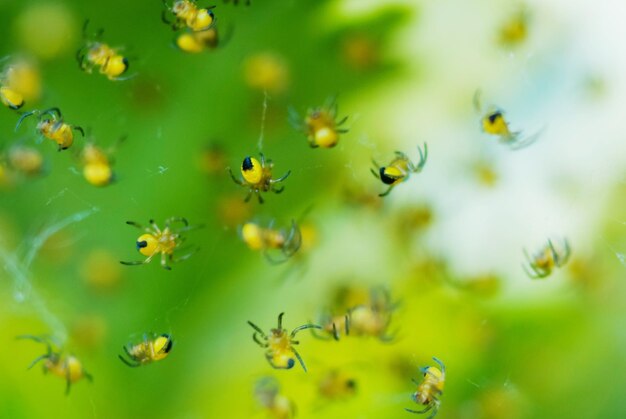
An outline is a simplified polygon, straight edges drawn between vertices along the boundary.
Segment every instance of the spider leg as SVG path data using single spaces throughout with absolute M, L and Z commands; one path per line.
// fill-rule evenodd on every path
M 270 182 L 271 184 L 280 182 L 284 181 L 291 173 L 291 169 L 284 174 L 284 175 L 277 179 L 271 179 Z
M 563 256 L 558 259 L 560 259 L 560 263 L 559 267 L 564 265 L 568 260 L 571 254 L 571 248 L 569 243 L 567 239 L 564 239 L 563 244 L 564 242 L 564 252 Z
M 445 379 L 445 373 L 446 371 L 445 366 L 442 361 L 435 357 L 433 357 L 433 360 L 440 366 L 442 374 L 442 379 Z
M 424 152 L 422 152 L 422 150 L 418 145 L 418 149 L 420 156 L 420 161 L 413 171 L 416 172 L 421 172 L 421 171 L 426 163 L 428 156 L 428 149 L 426 141 L 424 144 Z
M 371 168 L 370 169 L 371 173 L 378 179 L 380 179 L 380 177 L 379 173 L 375 170 Z
M 318 325 L 312 324 L 305 324 L 307 325 L 303 325 L 296 328 L 292 331 L 290 337 L 293 338 L 299 331 L 307 329 L 323 329 L 323 327 Z
M 303 123 L 302 117 L 299 114 L 293 106 L 289 106 L 288 109 L 288 120 L 292 127 L 300 131 L 305 131 L 307 127 Z
M 167 258 L 168 256 L 164 253 L 162 253 L 161 256 L 161 261 L 160 263 L 163 268 L 167 270 L 171 270 L 171 268 L 167 263 Z M 171 255 L 169 255 L 169 256 L 171 260 Z
M 289 258 L 289 256 L 285 254 L 285 257 L 280 259 L 276 259 L 271 256 L 267 250 L 263 250 L 263 254 L 266 259 L 269 262 L 274 265 L 278 265 L 286 262 Z
M 342 125 L 347 122 L 347 121 L 349 117 L 350 116 L 346 116 L 340 120 L 337 123 L 336 121 L 336 126 L 338 127 Z M 343 131 L 348 132 L 347 128 L 346 130 L 340 130 Z M 338 129 L 337 131 L 339 131 Z
M 82 137 L 85 137 L 85 133 L 83 128 L 79 126 L 76 126 L 72 125 L 71 128 L 81 133 Z
M 284 186 L 281 186 L 280 188 L 273 186 L 272 187 L 272 192 L 279 194 L 283 192 L 284 190 Z
M 384 192 L 380 194 L 379 193 L 379 197 L 384 197 L 388 195 L 391 191 L 393 188 L 393 186 L 389 186 L 389 188 Z
M 285 313 L 283 312 L 281 312 L 278 316 L 277 328 L 280 330 L 282 329 L 282 320 L 283 318 Z
M 254 329 L 258 332 L 263 339 L 267 340 L 268 338 L 262 330 L 256 325 L 250 321 L 247 321 L 248 324 Z
M 170 217 L 165 221 L 165 225 L 166 227 L 170 227 L 171 225 L 172 224 L 176 222 L 180 222 L 184 224 L 184 227 L 188 227 L 190 225 L 189 224 L 186 218 L 182 217 Z
M 64 367 L 66 372 L 66 380 L 67 384 L 66 386 L 66 390 L 65 394 L 68 395 L 70 391 L 71 385 L 70 369 L 69 367 L 68 360 L 67 357 L 64 363 Z
M 253 190 L 249 190 L 249 191 L 244 200 L 245 203 L 249 202 L 253 193 Z
M 308 372 L 304 362 L 302 358 L 298 352 L 295 348 L 291 348 L 292 351 L 298 360 L 300 364 L 305 372 Z
M 154 219 L 150 219 L 149 222 L 149 223 L 154 231 L 159 234 L 162 232 L 155 222 Z
M 132 363 L 124 358 L 122 355 L 118 355 L 118 358 L 125 364 L 130 367 L 136 368 L 134 367 L 138 367 L 142 364 L 136 363 Z
M 260 191 L 258 189 L 256 190 L 255 191 L 255 192 L 257 196 L 259 204 L 263 204 L 264 202 L 264 200 L 262 196 L 261 195 Z
M 172 262 L 177 263 L 185 260 L 192 256 L 193 254 L 197 253 L 200 249 L 201 248 L 197 247 L 185 255 L 184 255 L 177 257 L 176 258 L 172 260 Z
M 134 266 L 146 264 L 150 262 L 151 258 L 148 258 L 143 261 L 120 261 L 121 264 L 130 266 Z
M 258 338 L 256 331 L 253 335 L 253 340 L 260 346 L 264 348 L 266 348 L 270 345 L 266 342 L 261 342 Z
M 531 264 L 532 265 L 526 266 L 525 264 L 521 264 L 526 274 L 532 279 L 541 279 L 547 277 L 549 274 L 549 272 L 544 270 L 540 271 Z
M 167 19 L 167 10 L 162 10 L 161 17 L 162 22 L 166 24 L 170 25 L 173 23 Z
M 50 354 L 45 354 L 36 358 L 31 362 L 27 368 L 27 369 L 31 369 L 33 367 L 39 362 L 45 359 L 46 359 L 50 358 Z
M 130 225 L 137 228 L 141 230 L 145 230 L 147 232 L 152 232 L 150 229 L 146 228 L 142 225 L 136 222 L 132 221 L 126 221 L 126 224 Z
M 311 333 L 315 338 L 323 340 L 330 340 L 330 338 L 324 335 L 318 333 L 315 328 L 312 328 L 311 331 Z
M 426 413 L 432 409 L 433 407 L 432 403 L 431 405 L 430 403 L 425 409 L 418 411 L 406 408 L 404 409 L 408 412 L 417 414 L 421 414 Z
M 21 115 L 21 116 L 18 120 L 15 127 L 15 131 L 17 131 L 22 123 L 26 118 L 36 114 L 40 114 L 40 111 L 36 110 L 32 110 L 34 111 L 27 112 Z
M 58 119 L 62 119 L 62 115 L 60 109 L 57 107 L 52 107 L 41 112 L 41 116 L 47 115 L 51 115 L 53 118 Z
M 233 181 L 237 184 L 241 186 L 246 186 L 246 184 L 241 180 L 236 178 L 233 173 L 231 168 L 229 167 L 226 169 L 228 170 Z

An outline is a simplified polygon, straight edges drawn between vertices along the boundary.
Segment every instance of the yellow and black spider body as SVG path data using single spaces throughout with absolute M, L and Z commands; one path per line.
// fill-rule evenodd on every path
M 150 335 L 144 334 L 142 342 L 136 343 L 129 343 L 122 347 L 129 359 L 124 358 L 122 355 L 118 355 L 119 359 L 127 365 L 131 367 L 138 367 L 162 360 L 168 356 L 173 346 L 173 341 L 170 335 L 166 334 L 157 335 L 155 334 Z
M 524 250 L 525 255 L 528 263 L 522 265 L 527 275 L 533 279 L 543 279 L 550 275 L 554 269 L 564 266 L 568 261 L 571 254 L 571 248 L 567 240 L 563 240 L 563 244 L 561 248 L 557 249 L 550 239 L 547 244 L 536 252 L 530 255 Z
M 423 380 L 419 382 L 413 378 L 413 382 L 417 385 L 417 391 L 411 397 L 415 403 L 425 406 L 423 410 L 418 411 L 406 408 L 404 409 L 410 413 L 423 414 L 433 410 L 427 419 L 433 418 L 438 412 L 440 405 L 440 398 L 443 392 L 445 381 L 445 365 L 437 358 L 433 356 L 433 360 L 438 364 L 438 367 L 434 366 L 422 367 L 421 370 L 423 374 Z
M 333 369 L 324 375 L 318 384 L 318 391 L 321 396 L 329 400 L 342 400 L 347 399 L 355 395 L 357 388 L 357 383 L 354 377 L 344 371 Z
M 26 102 L 35 101 L 41 96 L 41 76 L 38 67 L 30 60 L 20 58 L 20 59 L 11 60 L 3 69 L 0 73 L 0 102 L 5 106 L 11 109 L 16 110 L 20 109 Z
M 276 179 L 272 178 L 273 161 L 269 160 L 265 160 L 263 153 L 260 153 L 260 160 L 250 156 L 244 157 L 241 167 L 242 179 L 237 179 L 230 168 L 228 169 L 234 182 L 243 187 L 249 190 L 244 202 L 248 202 L 253 194 L 257 195 L 259 203 L 264 203 L 261 193 L 271 191 L 277 194 L 281 193 L 285 187 L 277 187 L 276 184 L 282 182 L 290 175 L 291 171 L 287 171 L 284 175 Z
M 86 144 L 81 153 L 81 158 L 83 162 L 83 176 L 87 182 L 95 186 L 106 186 L 112 183 L 114 179 L 114 174 L 112 168 L 110 159 L 106 152 L 99 147 L 92 143 Z
M 85 39 L 85 44 L 76 52 L 76 58 L 81 69 L 85 72 L 91 74 L 95 68 L 110 80 L 124 80 L 121 76 L 126 73 L 129 67 L 129 62 L 128 58 L 121 54 L 119 48 L 112 48 L 109 45 L 98 40 L 103 34 L 103 30 L 98 31 L 91 40 L 87 34 L 87 27 L 90 20 L 86 20 L 83 29 L 83 36 Z
M 378 195 L 381 197 L 388 195 L 394 187 L 401 183 L 407 181 L 411 173 L 420 173 L 426 163 L 428 156 L 428 151 L 427 144 L 424 142 L 424 151 L 419 147 L 420 160 L 418 164 L 414 164 L 405 153 L 398 151 L 395 152 L 396 156 L 388 165 L 382 166 L 373 160 L 374 168 L 370 170 L 376 178 L 380 179 L 382 183 L 389 186 L 388 190 Z
M 290 419 L 295 417 L 296 411 L 294 403 L 288 398 L 280 393 L 280 387 L 277 381 L 274 377 L 262 377 L 255 383 L 254 394 L 258 402 L 266 411 L 269 416 L 276 419 Z
M 185 239 L 183 233 L 200 227 L 198 226 L 190 226 L 187 220 L 181 217 L 171 217 L 165 221 L 165 227 L 161 229 L 155 224 L 154 220 L 150 220 L 150 227 L 145 227 L 133 221 L 127 221 L 126 223 L 139 229 L 145 232 L 137 238 L 136 248 L 142 255 L 146 256 L 146 260 L 130 262 L 122 261 L 120 262 L 125 265 L 140 265 L 150 263 L 155 256 L 161 255 L 161 265 L 164 269 L 171 270 L 167 262 L 176 263 L 188 258 L 195 252 L 193 251 L 181 256 L 174 257 L 175 250 L 179 248 Z M 173 227 L 174 224 L 181 224 L 181 227 Z
M 42 136 L 55 142 L 58 146 L 59 151 L 69 148 L 74 143 L 74 130 L 80 132 L 84 138 L 84 130 L 79 126 L 72 125 L 64 122 L 60 109 L 55 107 L 43 111 L 35 110 L 25 113 L 18 120 L 15 130 L 17 130 L 26 118 L 34 115 L 39 119 L 36 128 Z
M 525 147 L 535 142 L 541 133 L 541 131 L 529 136 L 524 136 L 521 131 L 515 131 L 511 130 L 509 122 L 505 116 L 504 111 L 497 107 L 491 106 L 485 111 L 482 110 L 481 97 L 481 92 L 477 91 L 474 96 L 473 101 L 475 110 L 480 113 L 480 122 L 481 130 L 487 134 L 498 138 L 499 142 L 506 145 L 515 150 Z
M 277 264 L 285 262 L 291 257 L 300 249 L 302 242 L 302 236 L 299 228 L 295 221 L 292 221 L 290 229 L 274 229 L 271 222 L 268 227 L 263 227 L 257 223 L 253 222 L 248 222 L 243 225 L 241 229 L 241 237 L 248 247 L 252 250 L 261 251 L 266 258 L 270 263 Z M 281 258 L 272 257 L 272 251 L 277 251 L 281 254 Z
M 306 367 L 301 357 L 294 346 L 300 343 L 294 339 L 299 331 L 312 328 L 321 329 L 321 326 L 310 324 L 306 324 L 298 327 L 289 332 L 282 327 L 282 319 L 285 313 L 280 313 L 278 317 L 278 323 L 277 328 L 272 328 L 267 335 L 257 326 L 249 320 L 248 323 L 255 331 L 253 335 L 253 340 L 260 346 L 266 349 L 266 359 L 271 366 L 276 369 L 291 369 L 295 364 L 296 358 L 306 373 Z
M 174 30 L 178 30 L 185 27 L 195 32 L 201 32 L 210 29 L 216 23 L 216 18 L 212 10 L 215 6 L 204 8 L 198 7 L 195 0 L 175 0 L 171 7 L 163 0 L 165 8 L 162 14 L 162 19 L 164 23 L 171 25 Z M 167 16 L 168 12 L 174 17 L 174 22 L 170 21 Z
M 309 109 L 303 119 L 294 108 L 289 108 L 289 121 L 294 128 L 306 134 L 310 147 L 315 148 L 319 147 L 326 148 L 331 148 L 337 145 L 340 135 L 348 132 L 348 129 L 342 128 L 349 116 L 337 119 L 338 111 L 338 106 L 334 97 L 329 99 L 323 106 L 315 108 Z
M 53 349 L 53 345 L 50 339 L 44 336 L 23 335 L 16 337 L 19 339 L 30 339 L 46 345 L 46 353 L 38 357 L 32 361 L 28 368 L 30 369 L 39 362 L 43 361 L 43 369 L 44 373 L 50 373 L 66 380 L 66 394 L 69 394 L 71 385 L 85 378 L 92 382 L 92 377 L 84 368 L 81 361 L 74 355 L 63 353 L 63 351 Z

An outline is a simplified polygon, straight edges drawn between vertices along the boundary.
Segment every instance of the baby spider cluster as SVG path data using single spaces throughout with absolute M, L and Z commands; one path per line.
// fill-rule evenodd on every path
M 174 43 L 181 51 L 189 53 L 198 53 L 217 48 L 219 41 L 216 18 L 212 10 L 215 6 L 205 7 L 198 7 L 195 0 L 176 0 L 170 7 L 165 0 L 163 1 L 165 8 L 162 13 L 162 21 L 171 26 L 174 31 L 179 31 L 175 39 Z

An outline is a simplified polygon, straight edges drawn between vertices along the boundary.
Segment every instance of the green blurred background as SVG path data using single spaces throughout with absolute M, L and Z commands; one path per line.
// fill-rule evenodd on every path
M 498 33 L 523 5 L 491 0 L 419 2 L 408 1 L 252 0 L 252 5 L 217 4 L 218 28 L 231 36 L 217 50 L 187 55 L 171 46 L 175 33 L 159 19 L 164 6 L 158 1 L 0 1 L 0 57 L 26 52 L 39 57 L 43 92 L 41 100 L 25 109 L 60 107 L 67 121 L 86 128 L 97 144 L 107 148 L 126 135 L 114 154 L 117 183 L 96 189 L 81 177 L 81 162 L 73 148 L 60 153 L 48 139 L 38 143 L 31 120 L 15 134 L 16 112 L 0 108 L 1 152 L 20 142 L 38 148 L 45 156 L 45 174 L 33 179 L 19 176 L 0 190 L 0 387 L 0 418 L 214 417 L 252 418 L 275 417 L 256 400 L 253 387 L 259 378 L 273 375 L 301 418 L 408 418 L 404 408 L 420 409 L 410 399 L 420 366 L 431 365 L 433 355 L 444 361 L 448 373 L 439 418 L 624 417 L 626 408 L 622 395 L 626 383 L 624 254 L 626 246 L 623 131 L 618 127 L 624 103 L 625 59 L 618 54 L 624 6 L 604 0 L 590 5 L 559 0 L 526 3 L 528 34 L 516 43 L 499 43 Z M 248 319 L 268 330 L 283 310 L 288 330 L 317 318 L 341 287 L 356 290 L 385 287 L 399 307 L 392 313 L 393 342 L 350 336 L 337 342 L 317 340 L 303 331 L 298 348 L 310 372 L 272 370 L 252 340 Z M 155 263 L 136 267 L 118 265 L 118 260 L 142 260 L 134 248 L 137 232 L 124 221 L 161 222 L 171 216 L 182 216 L 205 227 L 188 234 L 188 244 L 200 246 L 200 251 L 166 272 Z M 286 225 L 295 218 L 317 238 L 285 264 L 274 267 L 242 243 L 236 227 L 249 219 Z M 287 124 L 288 105 L 302 113 L 337 94 L 340 116 L 349 115 L 349 131 L 334 149 L 309 149 L 305 137 Z M 260 132 L 264 154 L 274 160 L 276 175 L 292 170 L 283 194 L 266 196 L 266 204 L 242 203 L 246 192 L 231 181 L 223 167 L 237 167 L 244 156 L 257 154 Z M 82 43 L 81 26 L 87 17 L 111 46 L 124 46 L 132 79 L 113 82 L 101 75 L 81 73 L 73 56 Z M 79 381 L 65 397 L 63 380 L 25 367 L 45 350 L 41 344 L 14 339 L 19 334 L 51 334 L 81 360 L 95 382 Z M 516 129 L 543 132 L 534 145 L 516 152 L 482 134 L 471 100 L 478 88 L 487 101 L 503 106 Z M 376 196 L 386 188 L 368 173 L 372 158 L 386 163 L 398 149 L 417 159 L 417 146 L 427 141 L 430 153 L 425 169 L 382 199 Z M 528 279 L 522 270 L 523 252 L 542 246 L 548 237 L 567 237 L 574 249 L 571 262 L 543 281 Z M 171 333 L 176 344 L 167 360 L 132 370 L 116 359 L 125 344 L 148 332 Z M 331 401 L 318 393 L 319 382 L 332 369 L 339 369 L 358 383 L 355 395 Z M 268 82 L 255 80 L 259 63 L 270 66 L 274 78 Z M 207 157 L 218 156 L 218 170 L 206 170 Z M 50 226 L 59 230 L 41 241 Z M 25 258 L 35 248 L 29 267 Z

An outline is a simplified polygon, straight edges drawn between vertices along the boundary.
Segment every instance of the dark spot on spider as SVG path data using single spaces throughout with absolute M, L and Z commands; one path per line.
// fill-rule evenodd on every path
M 147 247 L 147 241 L 143 240 L 145 241 L 137 241 L 136 246 L 137 250 L 141 250 L 139 249 L 143 248 Z
M 502 113 L 498 111 L 493 113 L 488 116 L 488 119 L 491 124 L 495 123 L 496 119 L 502 117 Z
M 243 161 L 242 166 L 242 170 L 247 171 L 252 169 L 253 168 L 253 164 L 251 158 L 251 157 L 247 156 Z
M 394 183 L 397 180 L 394 178 L 389 176 L 385 173 L 386 169 L 385 167 L 381 167 L 379 171 L 380 177 L 380 178 L 384 184 L 390 185 Z

